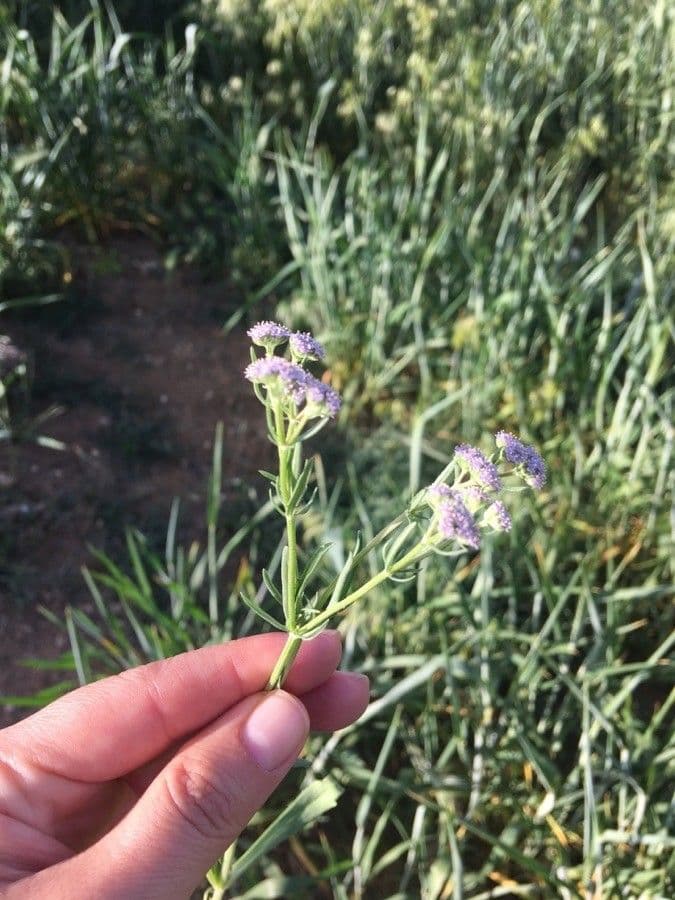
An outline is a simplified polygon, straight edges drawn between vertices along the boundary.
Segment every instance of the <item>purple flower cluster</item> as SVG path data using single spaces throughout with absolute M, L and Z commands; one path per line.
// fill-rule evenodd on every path
M 450 490 L 449 494 L 440 502 L 439 511 L 438 530 L 442 537 L 449 540 L 456 540 L 474 549 L 478 549 L 480 542 L 480 535 L 474 519 L 462 500 L 458 492 Z
M 310 375 L 307 375 L 306 391 L 305 396 L 306 405 L 310 410 L 316 408 L 318 415 L 336 418 L 341 406 L 341 398 L 337 391 Z
M 250 328 L 247 332 L 253 343 L 259 346 L 265 347 L 268 351 L 273 350 L 285 342 L 289 343 L 292 357 L 294 361 L 315 360 L 322 360 L 325 356 L 325 351 L 322 345 L 308 332 L 293 332 L 281 324 L 271 321 L 261 321 Z
M 245 377 L 251 382 L 264 385 L 268 390 L 276 391 L 283 398 L 290 399 L 298 409 L 302 408 L 313 417 L 324 417 L 335 418 L 340 409 L 341 401 L 338 393 L 305 370 L 301 365 L 279 356 L 268 356 L 253 361 L 245 369 Z M 275 323 L 260 323 L 268 326 Z
M 453 487 L 441 482 L 435 482 L 427 488 L 428 503 L 438 516 L 438 533 L 445 540 L 454 539 L 474 549 L 478 549 L 480 541 L 479 525 L 475 517 L 482 508 L 484 512 L 479 521 L 480 525 L 496 531 L 509 531 L 511 527 L 511 518 L 503 502 L 499 500 L 492 500 L 485 491 L 474 485 L 460 484 Z
M 537 451 L 530 446 L 523 443 L 512 434 L 504 431 L 499 431 L 495 436 L 496 445 L 503 451 L 505 459 L 519 469 L 525 481 L 533 488 L 542 489 L 546 482 L 546 468 L 543 460 Z
M 305 398 L 306 384 L 308 374 L 301 366 L 282 357 L 270 356 L 255 360 L 246 367 L 244 374 L 247 379 L 254 383 L 263 384 L 269 388 L 276 388 L 284 395 L 290 397 L 296 405 L 300 405 Z
M 498 471 L 494 463 L 490 460 L 477 448 L 467 444 L 462 444 L 455 448 L 455 456 L 461 467 L 467 470 L 480 487 L 494 491 L 501 491 L 502 484 Z
M 270 349 L 283 343 L 291 337 L 291 331 L 286 327 L 271 321 L 261 321 L 249 329 L 247 333 L 253 343 L 259 346 L 269 347 Z
M 452 496 L 452 489 L 447 484 L 440 482 L 435 482 L 427 488 L 427 493 L 432 499 L 441 501 Z
M 304 332 L 295 332 L 290 335 L 289 340 L 290 349 L 293 356 L 299 359 L 307 359 L 320 360 L 325 357 L 325 351 L 323 347 L 311 334 Z
M 503 490 L 502 479 L 495 463 L 477 448 L 467 444 L 461 444 L 455 448 L 454 457 L 459 470 L 454 485 L 436 481 L 426 489 L 426 501 L 432 512 L 432 526 L 436 535 L 443 540 L 454 539 L 475 549 L 479 546 L 480 530 L 486 529 L 503 532 L 511 530 L 512 522 L 507 506 L 496 496 Z M 502 431 L 494 437 L 501 454 L 532 487 L 540 488 L 546 482 L 546 470 L 543 460 L 534 449 L 524 444 L 512 435 Z

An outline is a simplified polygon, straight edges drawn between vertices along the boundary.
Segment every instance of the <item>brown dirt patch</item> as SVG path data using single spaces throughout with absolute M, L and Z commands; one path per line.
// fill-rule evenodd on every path
M 66 444 L 64 452 L 25 442 L 18 446 L 0 445 L 0 681 L 0 695 L 25 695 L 59 680 L 53 673 L 38 672 L 19 666 L 21 658 L 57 656 L 67 648 L 66 637 L 36 611 L 40 604 L 60 615 L 67 603 L 87 607 L 91 603 L 79 569 L 91 560 L 88 544 L 122 558 L 125 525 L 133 524 L 161 545 L 173 496 L 182 498 L 181 539 L 185 543 L 203 536 L 205 494 L 210 467 L 214 428 L 220 419 L 226 424 L 223 476 L 224 509 L 241 507 L 248 481 L 264 491 L 256 470 L 271 463 L 261 410 L 241 374 L 248 357 L 248 344 L 243 329 L 224 337 L 220 328 L 236 301 L 224 285 L 204 285 L 192 270 L 167 275 L 156 248 L 140 238 L 118 241 L 102 250 L 72 246 L 73 289 L 67 302 L 6 321 L 0 329 L 33 358 L 34 379 L 30 415 L 58 404 L 62 411 L 38 430 Z M 24 715 L 21 710 L 0 706 L 0 726 Z

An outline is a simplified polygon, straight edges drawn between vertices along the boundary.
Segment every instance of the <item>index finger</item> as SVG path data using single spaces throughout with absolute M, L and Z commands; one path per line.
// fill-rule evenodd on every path
M 42 769 L 65 777 L 87 782 L 110 780 L 124 775 L 152 759 L 176 742 L 202 728 L 245 697 L 262 690 L 285 643 L 285 635 L 274 633 L 239 639 L 228 644 L 210 646 L 132 669 L 75 690 L 37 713 L 0 733 L 0 750 L 5 746 L 13 756 L 18 749 L 23 757 Z M 284 688 L 293 693 L 305 693 L 327 680 L 339 664 L 341 653 L 340 638 L 336 632 L 328 631 L 302 645 Z

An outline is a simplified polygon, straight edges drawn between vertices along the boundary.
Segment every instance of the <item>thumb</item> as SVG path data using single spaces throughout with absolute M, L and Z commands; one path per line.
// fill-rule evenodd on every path
M 69 888 L 68 898 L 96 897 L 102 900 L 186 900 L 212 864 L 233 841 L 289 771 L 309 733 L 309 717 L 301 701 L 281 690 L 270 694 L 254 695 L 239 703 L 183 747 L 160 772 L 128 815 L 102 840 L 77 857 L 53 869 L 54 876 L 59 868 Z

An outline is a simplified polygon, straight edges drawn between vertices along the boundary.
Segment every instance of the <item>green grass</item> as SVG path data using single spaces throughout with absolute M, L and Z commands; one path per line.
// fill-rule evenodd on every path
M 271 805 L 265 822 L 300 789 L 328 776 L 342 791 L 337 807 L 290 841 L 303 877 L 274 852 L 256 858 L 237 883 L 232 896 L 317 896 L 317 879 L 334 898 L 669 897 L 675 891 L 673 692 L 673 315 L 672 58 L 673 14 L 666 4 L 553 2 L 474 4 L 328 2 L 283 4 L 231 1 L 187 8 L 202 24 L 187 36 L 127 37 L 98 7 L 80 23 L 56 17 L 51 35 L 37 43 L 10 27 L 2 76 L 2 221 L 0 287 L 5 298 L 53 293 L 59 286 L 58 226 L 67 221 L 97 239 L 121 225 L 152 232 L 172 254 L 202 261 L 210 273 L 233 269 L 245 295 L 237 321 L 260 299 L 272 297 L 286 322 L 313 328 L 328 346 L 331 377 L 347 398 L 339 439 L 323 441 L 316 509 L 305 531 L 305 552 L 327 535 L 337 544 L 326 565 L 347 555 L 357 530 L 371 534 L 447 461 L 454 445 L 506 426 L 538 444 L 550 467 L 550 484 L 540 500 L 527 502 L 510 538 L 485 547 L 479 559 L 425 566 L 414 586 L 389 585 L 344 620 L 346 664 L 372 676 L 374 701 L 361 722 L 329 740 L 311 739 L 307 761 Z M 254 625 L 236 592 L 268 602 L 258 580 L 266 555 L 249 526 L 223 548 L 215 471 L 203 548 L 182 548 L 173 514 L 162 553 L 130 531 L 128 565 L 101 558 L 88 578 L 97 612 L 70 611 L 71 665 L 80 680 L 215 639 L 247 633 Z M 264 825 L 258 822 L 240 844 L 241 853 Z
M 205 264 L 222 250 L 234 208 L 228 196 L 238 151 L 199 102 L 195 81 L 196 27 L 189 24 L 179 40 L 124 33 L 116 16 L 94 1 L 88 15 L 73 24 L 55 10 L 48 40 L 40 42 L 10 19 L 0 38 L 4 60 L 0 74 L 0 176 L 3 185 L 2 230 L 0 237 L 0 292 L 7 298 L 22 297 L 36 286 L 57 292 L 66 263 L 58 251 L 58 240 L 48 237 L 66 226 L 93 242 L 117 230 L 141 231 L 168 242 L 181 256 L 200 258 Z M 229 105 L 224 112 L 220 125 L 230 129 Z

